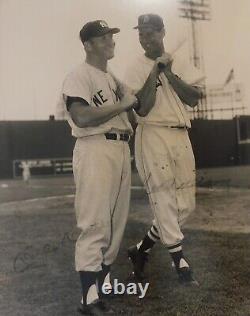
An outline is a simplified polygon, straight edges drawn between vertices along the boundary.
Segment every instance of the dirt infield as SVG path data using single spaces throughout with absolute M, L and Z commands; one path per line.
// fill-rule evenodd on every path
M 7 187 L 0 186 L 0 223 L 1 227 L 0 236 L 1 243 L 0 252 L 0 316 L 59 316 L 77 315 L 75 311 L 80 298 L 80 290 L 78 276 L 74 271 L 74 243 L 78 233 L 75 228 L 75 221 L 73 207 L 73 198 L 74 186 L 69 178 L 35 180 L 27 187 L 20 181 L 9 181 Z M 118 297 L 112 304 L 117 315 L 127 315 L 212 316 L 250 315 L 250 289 L 249 285 L 250 247 L 249 235 L 250 229 L 250 190 L 230 188 L 199 188 L 197 192 L 197 210 L 192 216 L 185 227 L 184 232 L 186 237 L 184 246 L 194 268 L 195 274 L 202 285 L 197 289 L 187 288 L 179 285 L 175 273 L 172 269 L 170 259 L 166 250 L 159 243 L 152 252 L 147 268 L 150 285 L 145 299 L 140 299 L 136 296 L 128 296 Z M 126 255 L 126 249 L 145 233 L 151 220 L 150 208 L 144 191 L 135 188 L 132 192 L 131 210 L 125 234 L 116 263 L 113 268 L 113 276 L 124 282 L 129 282 L 131 267 Z

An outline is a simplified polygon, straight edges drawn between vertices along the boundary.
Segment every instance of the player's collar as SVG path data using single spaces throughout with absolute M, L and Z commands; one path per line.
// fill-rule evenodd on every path
M 85 66 L 86 64 L 87 68 L 89 68 L 99 73 L 106 74 L 108 73 L 108 68 L 107 66 L 107 71 L 106 72 L 90 64 L 85 61 Z

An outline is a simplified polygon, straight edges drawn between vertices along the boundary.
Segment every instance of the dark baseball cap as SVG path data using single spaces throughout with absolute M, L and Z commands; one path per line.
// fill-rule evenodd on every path
M 165 27 L 162 19 L 159 15 L 153 14 L 143 14 L 145 15 L 140 15 L 138 18 L 138 25 L 133 29 L 138 29 L 146 27 L 150 27 L 156 30 L 160 30 Z
M 120 32 L 120 29 L 118 28 L 109 28 L 108 24 L 105 21 L 101 20 L 95 20 L 97 21 L 92 21 L 85 24 L 80 31 L 80 37 L 82 42 L 88 41 L 90 38 L 103 36 L 104 35 L 108 33 L 116 34 L 116 33 Z

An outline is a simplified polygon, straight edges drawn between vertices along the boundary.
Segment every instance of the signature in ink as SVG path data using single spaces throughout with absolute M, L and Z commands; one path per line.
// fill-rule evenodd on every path
M 13 268 L 15 272 L 22 273 L 28 270 L 33 269 L 44 268 L 47 264 L 47 259 L 48 255 L 58 252 L 65 244 L 69 242 L 71 243 L 75 243 L 78 237 L 79 233 L 75 229 L 71 231 L 64 234 L 62 239 L 58 242 L 51 243 L 47 243 L 38 249 L 30 245 L 16 255 L 13 261 Z

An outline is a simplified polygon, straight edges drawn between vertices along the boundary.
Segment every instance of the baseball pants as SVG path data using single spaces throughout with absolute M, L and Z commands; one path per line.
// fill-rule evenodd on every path
M 187 130 L 146 124 L 139 124 L 136 131 L 135 148 L 135 154 L 136 164 L 139 174 L 148 194 L 154 217 L 154 223 L 158 230 L 160 238 L 163 244 L 170 246 L 177 244 L 184 238 L 181 227 L 195 207 L 195 162 L 193 153 Z
M 104 135 L 95 135 L 77 139 L 73 154 L 73 170 L 76 187 L 75 204 L 77 226 L 81 231 L 80 235 L 76 243 L 75 254 L 75 261 L 76 271 L 90 271 L 97 272 L 101 270 L 101 264 L 109 265 L 113 263 L 118 253 L 120 244 L 124 231 L 127 220 L 129 207 L 131 178 L 130 150 L 127 142 L 112 140 L 107 140 Z

